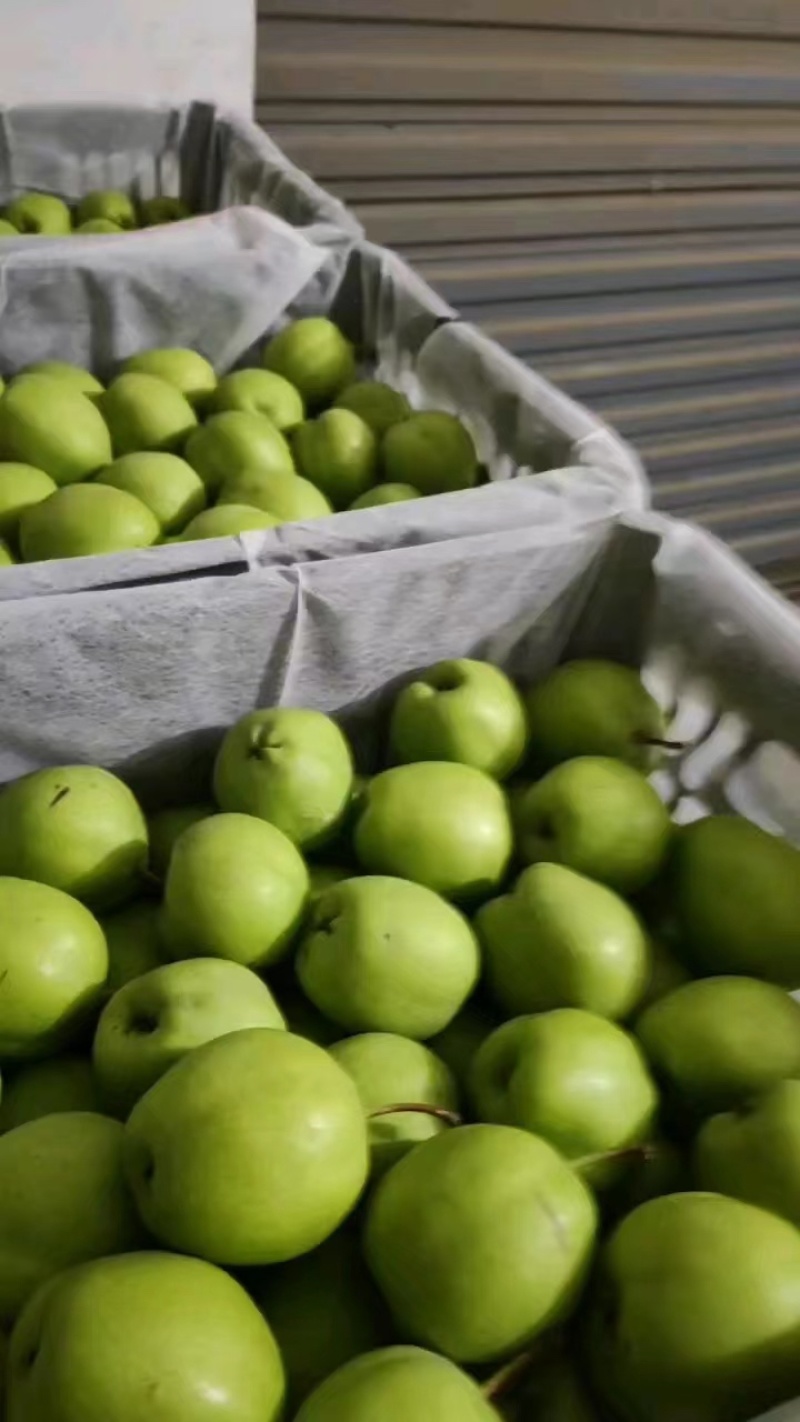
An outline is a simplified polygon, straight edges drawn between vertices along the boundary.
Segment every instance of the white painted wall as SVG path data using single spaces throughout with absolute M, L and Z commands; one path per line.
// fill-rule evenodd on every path
M 0 104 L 78 101 L 185 101 L 191 99 L 210 100 L 248 114 L 252 112 L 255 39 L 255 0 L 0 0 Z

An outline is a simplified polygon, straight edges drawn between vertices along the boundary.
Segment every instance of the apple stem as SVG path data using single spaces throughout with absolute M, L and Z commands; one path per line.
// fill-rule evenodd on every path
M 368 1120 L 374 1119 L 393 1114 L 410 1113 L 425 1114 L 442 1121 L 451 1126 L 456 1127 L 463 1123 L 460 1114 L 443 1107 L 417 1102 L 419 1103 L 399 1103 L 375 1109 L 368 1114 Z
M 680 753 L 688 748 L 687 743 L 679 741 L 657 737 L 653 737 L 640 734 L 636 734 L 633 738 L 636 743 L 642 745 L 666 750 L 672 752 Z
M 481 1390 L 486 1400 L 493 1403 L 506 1397 L 516 1389 L 525 1379 L 533 1367 L 540 1361 L 541 1357 L 549 1352 L 558 1336 L 557 1334 L 546 1334 L 541 1337 L 527 1350 L 498 1369 L 483 1385 Z
M 594 1153 L 571 1161 L 572 1168 L 579 1172 L 583 1172 L 597 1165 L 632 1163 L 643 1164 L 656 1158 L 659 1149 L 651 1144 L 641 1144 L 612 1151 Z

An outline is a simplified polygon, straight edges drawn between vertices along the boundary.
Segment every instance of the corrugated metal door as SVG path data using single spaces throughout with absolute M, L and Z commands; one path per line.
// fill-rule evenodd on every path
M 294 158 L 357 210 L 373 239 L 399 248 L 468 317 L 604 415 L 635 441 L 648 463 L 660 508 L 706 523 L 788 591 L 800 588 L 800 0 L 259 0 L 258 116 Z

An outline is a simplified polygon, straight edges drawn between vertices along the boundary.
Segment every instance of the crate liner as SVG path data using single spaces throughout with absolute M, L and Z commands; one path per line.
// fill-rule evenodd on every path
M 73 203 L 94 189 L 120 189 L 140 198 L 162 195 L 183 197 L 194 213 L 211 214 L 227 208 L 256 205 L 280 217 L 328 251 L 329 260 L 320 279 L 320 291 L 336 283 L 352 244 L 364 235 L 362 226 L 346 207 L 293 164 L 254 122 L 205 101 L 179 105 L 105 105 L 97 104 L 21 105 L 0 107 L 0 204 L 30 190 L 52 193 Z
M 444 407 L 461 416 L 471 431 L 490 480 L 500 482 L 542 467 L 546 448 L 557 468 L 539 476 L 549 490 L 557 490 L 580 518 L 584 500 L 596 489 L 623 507 L 644 506 L 648 490 L 636 456 L 604 425 L 474 329 L 456 320 L 454 311 L 394 254 L 365 242 L 353 251 L 335 294 L 317 310 L 329 311 L 358 347 L 363 369 L 403 390 L 417 408 Z M 198 574 L 240 570 L 254 557 L 252 540 L 225 538 L 88 558 L 52 561 L 0 569 L 0 600 L 103 587 L 177 579 Z M 285 557 L 292 548 L 340 549 L 359 545 L 362 538 L 384 536 L 395 542 L 412 543 L 462 525 L 461 505 L 467 525 L 488 529 L 496 507 L 483 488 L 300 524 L 284 525 L 262 536 L 264 556 Z M 122 317 L 111 326 L 93 320 L 88 300 L 83 305 L 88 330 L 101 329 L 113 347 L 113 359 L 145 345 L 190 344 L 197 301 L 182 302 L 177 271 L 158 267 L 152 280 L 160 300 L 154 303 L 147 293 L 148 337 L 139 341 L 136 320 L 129 330 Z M 201 348 L 221 372 L 233 363 L 255 364 L 268 331 L 265 326 L 253 342 L 253 310 L 257 308 L 257 283 L 248 302 L 248 281 L 241 273 L 237 297 Z M 94 278 L 108 308 L 117 289 L 106 271 Z M 298 313 L 296 303 L 275 325 Z M 46 353 L 53 358 L 62 352 L 55 342 Z M 115 237 L 106 244 L 113 260 Z
M 562 499 L 530 479 L 498 484 L 487 494 L 503 511 L 503 527 L 486 534 L 463 524 L 455 535 L 392 548 L 388 531 L 342 551 L 296 550 L 284 562 L 254 556 L 245 571 L 162 585 L 108 589 L 4 603 L 0 609 L 3 675 L 0 681 L 0 779 L 6 780 L 49 763 L 99 763 L 126 775 L 150 804 L 193 799 L 223 730 L 255 705 L 308 705 L 338 716 L 351 734 L 363 769 L 375 767 L 385 710 L 396 688 L 416 671 L 448 656 L 488 657 L 528 684 L 568 654 L 610 656 L 643 666 L 645 676 L 689 743 L 656 781 L 679 818 L 731 807 L 800 841 L 800 618 L 710 535 L 653 514 L 632 514 L 598 498 L 579 520 Z

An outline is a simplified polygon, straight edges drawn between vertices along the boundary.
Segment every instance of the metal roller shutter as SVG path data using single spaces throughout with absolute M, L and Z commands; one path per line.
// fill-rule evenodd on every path
M 800 4 L 795 0 L 298 0 L 259 0 L 258 117 L 295 159 L 356 209 L 373 239 L 399 248 L 444 295 L 505 345 L 601 412 L 637 444 L 647 461 L 660 507 L 702 522 L 729 541 L 788 592 L 800 595 L 800 86 Z

